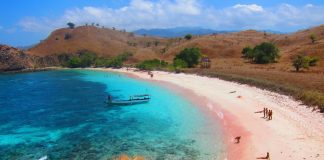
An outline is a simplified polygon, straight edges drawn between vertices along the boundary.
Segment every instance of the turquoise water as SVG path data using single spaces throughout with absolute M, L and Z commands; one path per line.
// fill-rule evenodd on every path
M 224 151 L 220 129 L 214 120 L 204 114 L 199 108 L 171 90 L 163 88 L 153 83 L 137 80 L 120 74 L 85 70 L 62 70 L 31 73 L 13 74 L 0 75 L 0 159 L 38 159 L 46 155 L 50 159 L 110 159 L 121 154 L 126 154 L 131 156 L 140 155 L 148 159 L 219 159 Z M 153 98 L 149 103 L 130 106 L 116 107 L 107 106 L 104 101 L 109 93 L 116 99 L 128 98 L 129 95 L 148 93 Z

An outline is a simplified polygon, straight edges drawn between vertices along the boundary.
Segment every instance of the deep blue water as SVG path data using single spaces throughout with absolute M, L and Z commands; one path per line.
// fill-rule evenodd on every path
M 165 89 L 155 84 L 130 78 L 120 74 L 96 71 L 78 70 L 62 70 L 30 73 L 8 74 L 0 75 L 0 160 L 13 159 L 38 159 L 47 155 L 49 159 L 110 159 L 121 154 L 126 154 L 131 156 L 140 155 L 148 159 L 218 159 L 224 151 L 218 126 L 215 121 L 205 116 L 201 110 L 182 97 L 171 90 Z M 151 93 L 152 99 L 149 103 L 131 106 L 117 107 L 108 106 L 104 102 L 109 93 L 115 98 L 126 98 L 132 94 Z

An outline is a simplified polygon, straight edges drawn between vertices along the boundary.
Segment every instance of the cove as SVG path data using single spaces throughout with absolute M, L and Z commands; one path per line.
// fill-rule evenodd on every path
M 149 159 L 220 159 L 226 151 L 223 143 L 220 126 L 214 120 L 207 116 L 196 106 L 180 95 L 169 89 L 164 88 L 154 83 L 131 78 L 121 74 L 100 71 L 80 70 L 58 70 L 52 71 L 0 75 L 0 159 L 38 159 L 46 155 L 51 159 L 110 159 L 121 154 L 126 154 L 131 156 L 139 155 Z M 152 98 L 149 103 L 130 106 L 116 107 L 107 106 L 104 102 L 109 94 L 118 99 L 124 99 L 133 94 L 150 94 Z

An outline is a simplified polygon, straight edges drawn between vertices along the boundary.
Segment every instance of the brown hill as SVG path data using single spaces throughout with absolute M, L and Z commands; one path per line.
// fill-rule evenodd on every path
M 123 31 L 119 31 L 105 28 L 100 28 L 92 26 L 82 26 L 74 29 L 65 28 L 57 30 L 51 33 L 49 37 L 34 47 L 27 52 L 32 55 L 43 56 L 66 53 L 71 54 L 76 53 L 82 50 L 88 50 L 96 53 L 100 56 L 107 57 L 111 57 L 121 53 L 125 51 L 131 51 L 135 53 L 135 60 L 157 58 L 157 54 L 160 49 L 161 44 L 166 42 L 165 39 L 149 37 L 138 37 L 131 33 Z M 155 45 L 156 42 L 160 45 Z
M 65 53 L 75 53 L 81 50 L 87 50 L 95 52 L 104 57 L 111 57 L 126 51 L 132 51 L 135 55 L 132 61 L 137 62 L 145 59 L 160 58 L 171 61 L 175 54 L 179 53 L 183 48 L 190 47 L 200 47 L 204 55 L 208 55 L 213 61 L 213 68 L 242 66 L 253 67 L 268 67 L 283 71 L 288 71 L 292 70 L 290 62 L 295 55 L 301 53 L 305 53 L 323 59 L 324 43 L 324 25 L 290 34 L 274 34 L 259 32 L 252 30 L 243 31 L 235 33 L 225 34 L 220 34 L 201 36 L 196 36 L 190 40 L 186 40 L 182 38 L 177 38 L 167 39 L 152 37 L 140 37 L 128 32 L 120 31 L 104 28 L 100 28 L 92 26 L 83 26 L 72 29 L 65 28 L 56 30 L 46 39 L 28 51 L 29 54 L 41 56 L 51 55 Z M 241 57 L 241 51 L 244 46 L 254 46 L 263 42 L 273 42 L 279 47 L 281 56 L 279 63 L 259 66 L 246 63 Z M 312 69 L 312 72 L 322 72 L 324 68 L 324 62 Z M 316 44 L 312 44 L 309 36 L 313 33 L 317 36 Z
M 83 50 L 87 50 L 92 51 L 103 57 L 111 57 L 126 51 L 131 51 L 135 54 L 128 63 L 135 63 L 147 59 L 160 58 L 171 62 L 174 56 L 183 49 L 189 47 L 199 47 L 205 55 L 211 58 L 213 66 L 209 69 L 192 69 L 187 71 L 192 72 L 216 75 L 230 80 L 234 80 L 259 86 L 274 90 L 284 91 L 289 94 L 309 104 L 314 104 L 321 105 L 324 112 L 324 25 L 288 34 L 275 34 L 260 32 L 249 30 L 233 33 L 225 34 L 219 34 L 200 36 L 194 36 L 190 41 L 183 38 L 172 38 L 168 39 L 153 37 L 145 37 L 137 36 L 131 33 L 103 28 L 99 28 L 92 26 L 83 26 L 72 29 L 65 28 L 56 30 L 46 39 L 34 47 L 27 51 L 36 67 L 50 66 L 59 64 L 60 60 L 57 55 L 64 53 L 73 54 Z M 278 63 L 268 64 L 253 64 L 241 58 L 241 52 L 244 47 L 249 46 L 253 47 L 263 42 L 271 42 L 277 45 L 280 51 L 281 58 Z M 309 55 L 319 58 L 317 66 L 311 68 L 297 73 L 292 66 L 291 61 L 293 57 L 301 53 Z M 317 40 L 313 44 L 310 38 L 310 34 L 315 34 Z M 4 61 L 0 63 L 3 66 L 9 63 Z M 22 61 L 25 65 L 27 62 Z
M 32 63 L 29 62 L 31 62 L 29 56 L 24 53 L 20 50 L 9 46 L 4 45 L 0 45 L 0 72 L 3 71 L 13 71 L 26 69 L 32 67 Z

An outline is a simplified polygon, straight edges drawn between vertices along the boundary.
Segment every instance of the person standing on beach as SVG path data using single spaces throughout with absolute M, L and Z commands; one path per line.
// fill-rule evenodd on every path
M 263 114 L 264 114 L 263 118 L 267 117 L 266 116 L 266 108 L 263 108 Z
M 265 108 L 265 118 L 269 117 L 268 116 L 268 108 Z
M 267 119 L 270 120 L 271 109 L 270 111 L 269 109 Z
M 272 120 L 272 110 L 269 110 L 269 113 L 268 120 Z

